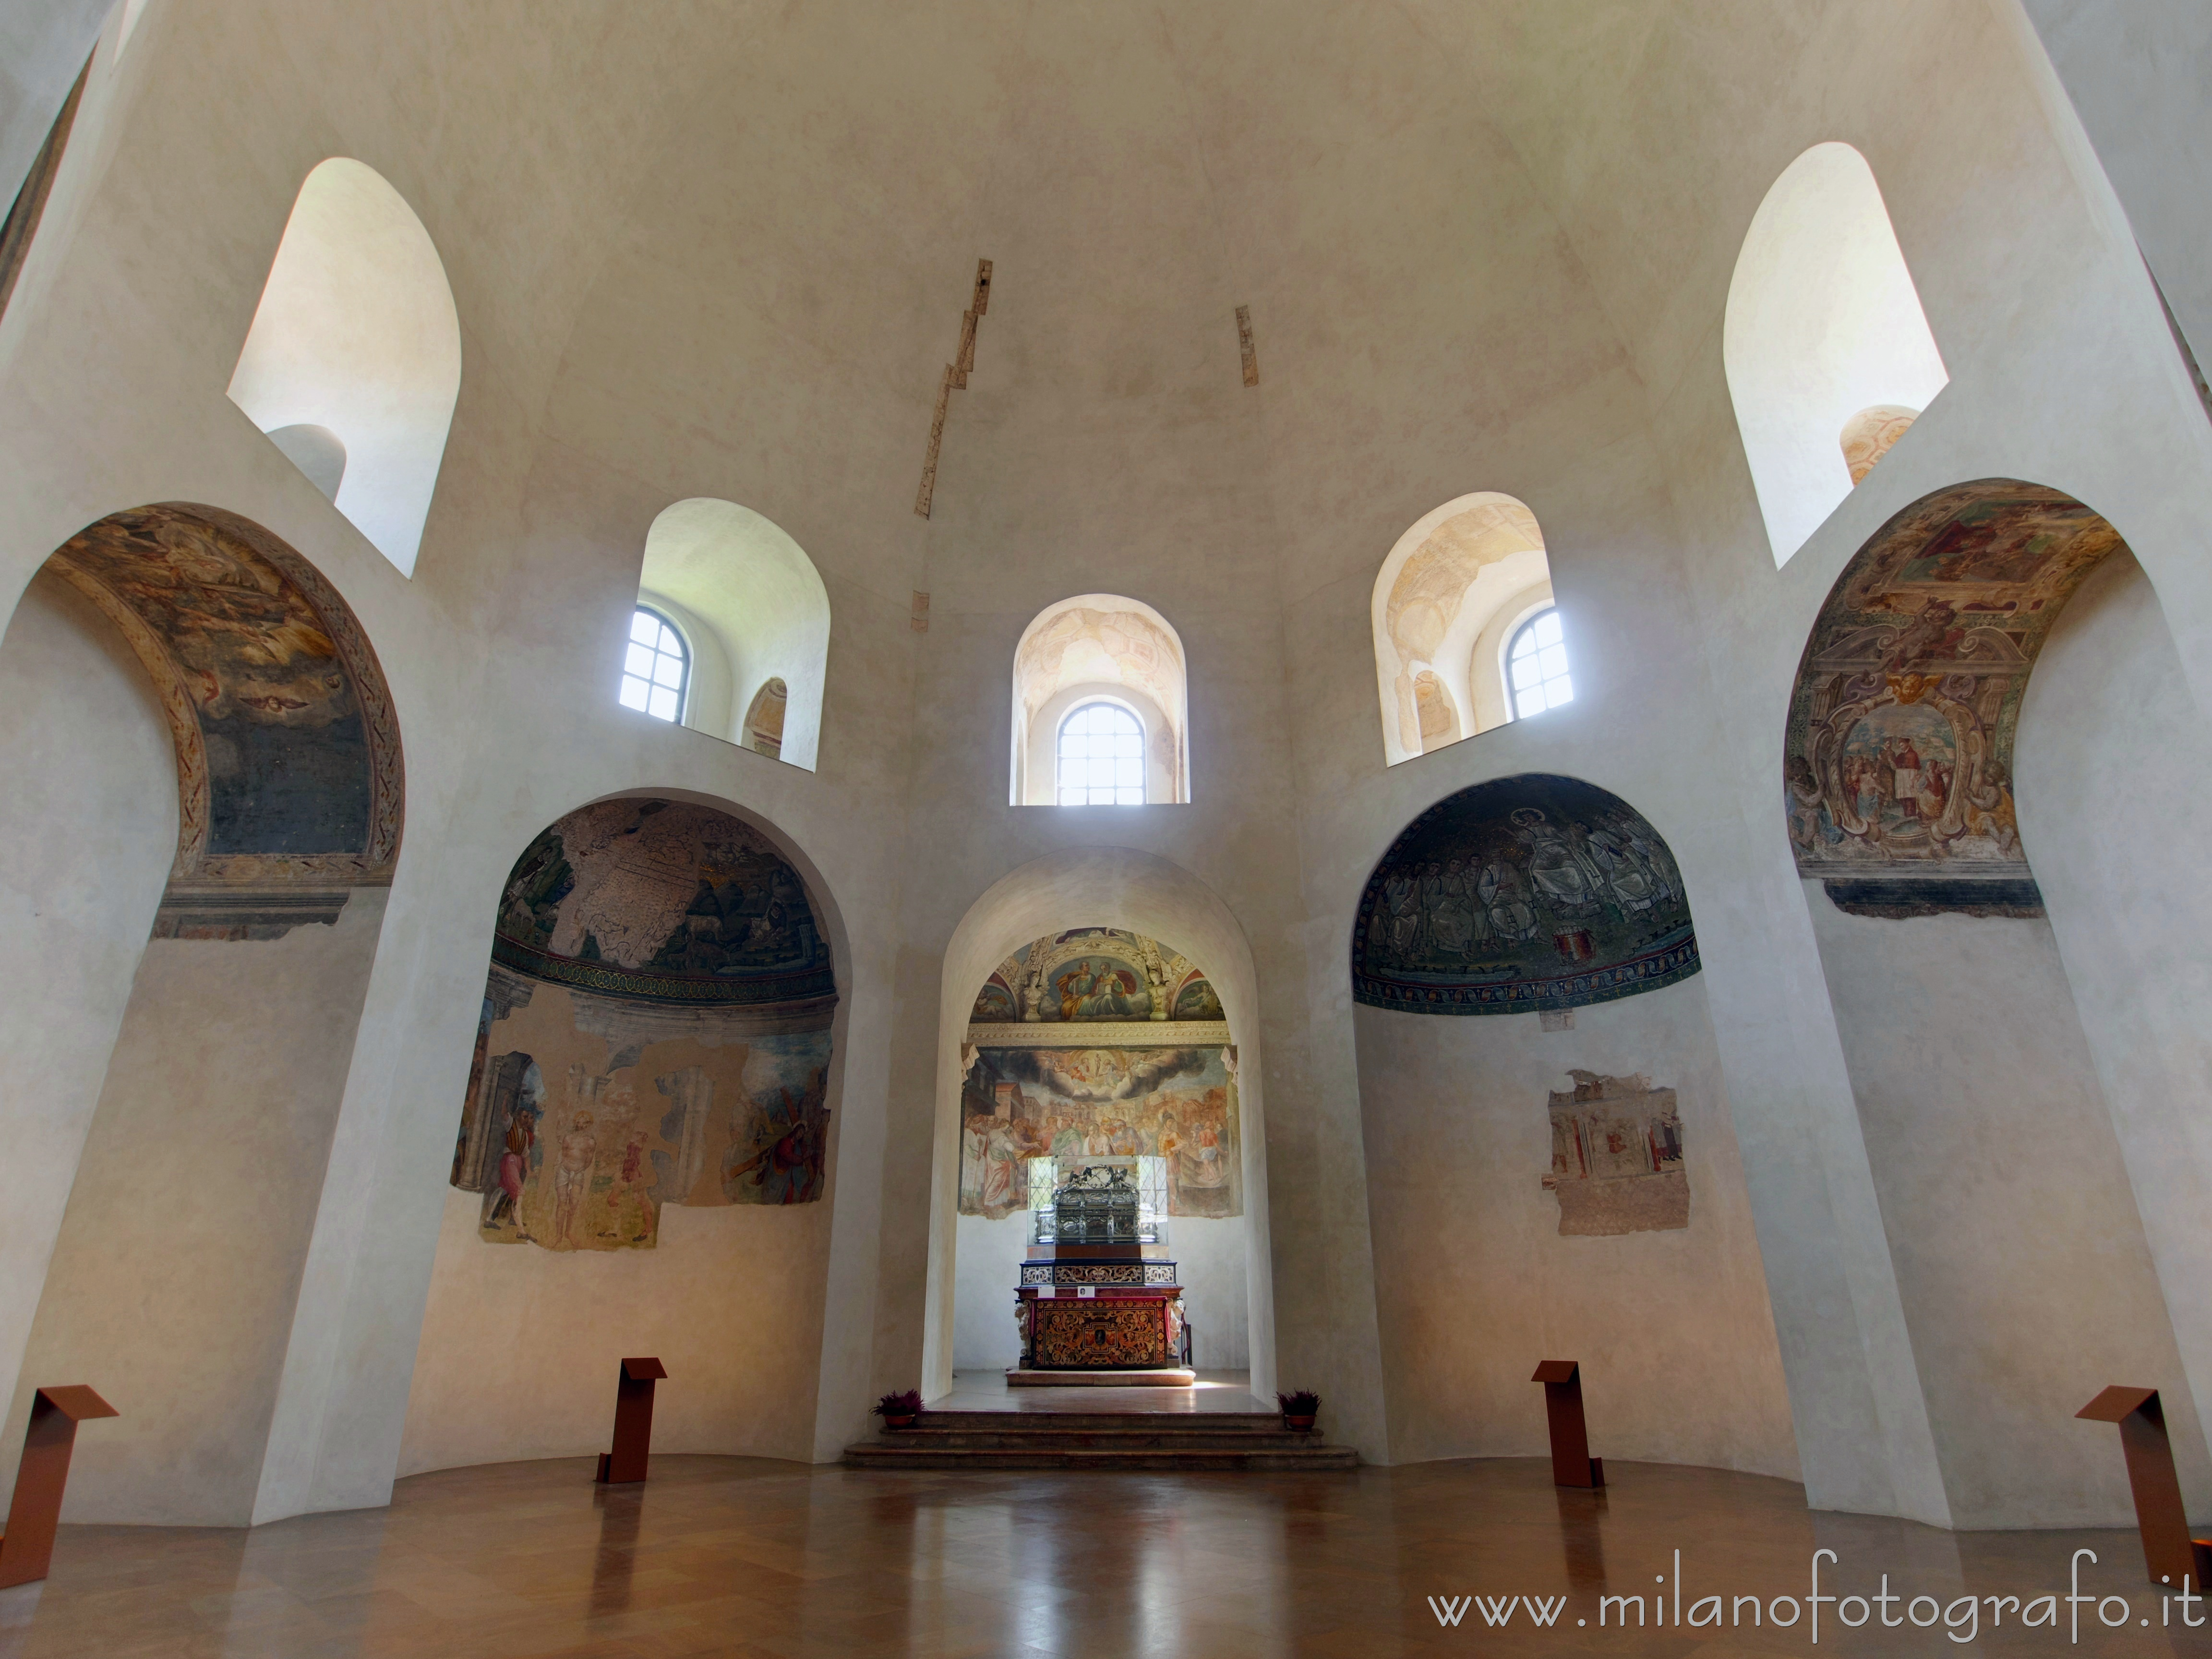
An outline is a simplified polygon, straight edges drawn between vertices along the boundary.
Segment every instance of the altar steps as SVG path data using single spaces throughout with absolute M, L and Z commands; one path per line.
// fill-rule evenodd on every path
M 1325 1444 L 1316 1434 L 1286 1431 L 1276 1413 L 925 1410 L 911 1429 L 879 1431 L 877 1439 L 848 1448 L 842 1461 L 848 1467 L 867 1468 L 1021 1470 L 1090 1468 L 1128 1471 L 1262 1471 L 1352 1469 L 1359 1462 L 1353 1448 Z

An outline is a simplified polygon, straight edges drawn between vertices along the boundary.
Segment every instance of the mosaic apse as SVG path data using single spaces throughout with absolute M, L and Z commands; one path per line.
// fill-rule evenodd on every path
M 486 1241 L 563 1250 L 651 1248 L 663 1205 L 799 1204 L 820 1200 L 826 1186 L 827 1081 L 836 994 L 830 951 L 803 880 L 760 832 L 720 811 L 686 803 L 622 799 L 597 804 L 561 819 L 527 848 L 503 888 L 472 1073 L 457 1139 L 452 1184 L 484 1195 L 479 1232 Z
M 1361 899 L 1352 943 L 1353 999 L 1367 1006 L 1427 1014 L 1510 1014 L 1569 1008 L 1628 997 L 1676 982 L 1698 972 L 1700 962 L 1680 872 L 1659 832 L 1626 802 L 1595 785 L 1561 775 L 1525 775 L 1474 785 L 1427 809 L 1397 838 L 1371 875 Z

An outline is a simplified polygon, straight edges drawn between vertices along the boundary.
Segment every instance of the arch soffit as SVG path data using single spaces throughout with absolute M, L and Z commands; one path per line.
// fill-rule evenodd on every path
M 2075 497 L 2051 487 L 1999 477 L 1954 485 L 1922 497 L 1888 520 L 1844 567 L 1815 617 L 1795 679 L 1784 734 L 1784 811 L 1800 877 L 1823 879 L 1838 907 L 1862 915 L 1911 916 L 1951 911 L 1984 915 L 2041 915 L 2042 903 L 2020 841 L 2011 783 L 2018 714 L 2028 678 L 2058 614 L 2094 567 L 2126 544 L 2112 524 Z
M 458 307 L 436 245 L 408 201 L 376 169 L 352 158 L 332 155 L 310 170 L 300 185 L 227 390 L 228 396 L 264 434 L 307 424 L 327 428 L 343 447 L 346 466 L 331 499 L 339 510 L 404 574 L 412 575 L 461 385 L 462 347 Z
M 1486 569 L 1526 554 L 1546 556 L 1545 540 L 1533 512 L 1516 497 L 1483 490 L 1460 497 L 1424 516 L 1397 541 L 1378 572 L 1372 597 L 1376 629 L 1396 649 L 1401 667 L 1419 659 L 1432 664 L 1465 599 Z M 1528 585 L 1523 579 L 1510 583 L 1516 588 Z
M 1093 593 L 1070 597 L 1045 608 L 1025 629 L 1016 648 L 1013 673 L 1017 714 L 1024 729 L 1042 706 L 1064 688 L 1082 684 L 1120 684 L 1146 693 L 1160 707 L 1179 738 L 1187 716 L 1187 660 L 1178 631 L 1152 606 L 1125 596 Z
M 404 762 L 391 692 L 374 651 L 350 607 L 315 567 L 258 523 L 210 506 L 171 501 L 112 514 L 82 530 L 48 558 L 46 568 L 88 599 L 124 635 L 151 678 L 177 750 L 180 836 L 155 936 L 271 938 L 305 921 L 333 921 L 347 889 L 390 884 L 404 822 Z
M 1074 923 L 1114 928 L 1157 940 L 1194 964 L 1203 964 L 1235 1040 L 1249 1056 L 1258 1037 L 1256 975 L 1249 940 L 1236 916 L 1211 887 L 1182 866 L 1154 854 L 1111 847 L 1066 849 L 1044 855 L 1007 872 L 975 900 L 956 926 L 945 948 L 940 1004 L 948 1057 L 955 1054 L 978 989 L 1013 953 Z
M 803 630 L 810 646 L 817 630 L 825 648 L 830 613 L 827 591 L 816 565 L 796 540 L 763 514 L 722 498 L 691 497 L 672 503 L 658 513 L 646 535 L 640 585 L 687 608 L 723 634 L 733 647 L 759 648 L 771 635 L 787 630 Z M 750 697 L 757 687 L 748 684 L 741 695 Z
M 1862 412 L 1880 405 L 1917 415 L 1947 386 L 1949 378 L 1872 167 L 1855 146 L 1833 139 L 1808 147 L 1776 176 L 1752 216 L 1731 273 L 1722 334 L 1724 376 L 1776 564 L 1785 563 L 1856 485 L 1844 453 L 1846 430 Z

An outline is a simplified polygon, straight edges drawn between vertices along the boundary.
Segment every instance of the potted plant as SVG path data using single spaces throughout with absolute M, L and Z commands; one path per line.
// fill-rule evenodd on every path
M 1316 1427 L 1320 1396 L 1309 1389 L 1278 1394 L 1278 1400 L 1285 1428 L 1294 1431 L 1310 1431 Z
M 918 1389 L 911 1389 L 901 1392 L 888 1393 L 881 1397 L 872 1411 L 881 1416 L 887 1429 L 900 1430 L 912 1427 L 922 1408 L 922 1398 Z

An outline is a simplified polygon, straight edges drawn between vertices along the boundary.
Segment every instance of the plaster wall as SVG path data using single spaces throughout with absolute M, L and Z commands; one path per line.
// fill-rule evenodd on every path
M 411 1388 L 398 1473 L 534 1458 L 586 1455 L 607 1449 L 618 1362 L 626 1356 L 656 1355 L 670 1372 L 654 1396 L 654 1449 L 810 1460 L 830 1222 L 827 1206 L 662 1207 L 658 1244 L 651 1250 L 549 1252 L 531 1245 L 489 1245 L 477 1235 L 481 1196 L 449 1193 Z
M 0 197 L 12 202 L 108 16 L 112 0 L 29 0 L 0 13 Z
M 834 0 L 728 30 L 609 29 L 592 10 L 547 7 L 520 51 L 510 16 L 409 0 L 368 9 L 207 0 L 151 10 L 109 88 L 94 84 L 0 345 L 0 593 L 94 518 L 149 500 L 205 500 L 268 526 L 343 592 L 383 658 L 406 742 L 410 816 L 291 1321 L 254 1515 L 384 1502 L 402 1444 L 428 1299 L 449 1200 L 444 1180 L 483 982 L 483 927 L 518 847 L 577 804 L 621 791 L 697 795 L 768 825 L 837 915 L 845 1018 L 813 1456 L 860 1437 L 872 1391 L 914 1384 L 939 1318 L 926 1258 L 951 1259 L 952 1170 L 939 1113 L 972 987 L 1005 951 L 1057 925 L 1126 923 L 1210 958 L 1176 924 L 1194 915 L 1242 957 L 1253 1364 L 1330 1395 L 1332 1436 L 1389 1455 L 1346 939 L 1365 872 L 1402 825 L 1454 788 L 1522 769 L 1566 771 L 1615 790 L 1661 827 L 1686 876 L 1810 1502 L 1948 1519 L 1927 1401 L 1816 938 L 1782 827 L 1779 727 L 1800 647 L 1836 573 L 1887 516 L 1936 487 L 2000 473 L 2063 487 L 2114 518 L 2156 584 L 2175 652 L 2169 703 L 2189 720 L 2212 668 L 2212 571 L 2201 556 L 2212 440 L 2106 180 L 2017 9 L 1980 0 L 1869 0 L 1756 10 L 1725 31 L 1661 0 L 1625 6 L 1595 30 L 1577 7 L 1285 8 L 1260 39 L 1241 8 L 1197 3 L 1162 20 L 978 0 L 899 12 Z M 376 167 L 422 221 L 452 282 L 466 369 L 414 578 L 408 583 L 222 395 L 301 178 L 334 153 Z M 1831 138 L 1869 157 L 1952 384 L 1780 573 L 1769 556 L 1720 363 L 1728 276 L 1755 208 L 1791 158 Z M 618 709 L 612 698 L 647 528 L 672 501 L 739 499 L 790 531 L 820 568 L 832 610 L 819 767 L 812 775 Z M 1383 771 L 1367 607 L 1377 565 L 1407 523 L 1474 488 L 1510 491 L 1538 515 L 1576 654 L 1577 703 Z M 1008 671 L 1022 626 L 1079 584 L 1156 603 L 1190 658 L 1192 805 L 1052 811 L 1006 806 Z M 2077 969 L 2061 866 L 2028 836 L 2114 1109 L 2150 1095 L 2108 1072 L 2128 1048 L 2195 1054 L 2192 1016 L 2118 948 Z M 911 511 L 922 442 L 979 252 L 999 267 L 969 386 L 952 399 L 932 519 Z M 963 924 L 1008 872 L 1044 860 L 1056 884 L 968 963 Z M 41 963 L 62 981 L 143 937 L 120 930 Z M 2161 1152 L 2154 1123 L 2116 1120 L 2138 1191 Z M 2174 1316 L 2198 1401 L 2212 1320 Z M 1252 313 L 1261 381 L 1243 386 L 1233 318 Z M 2188 1291 L 2152 1218 L 2170 1307 Z M 252 85 L 211 124 L 201 88 Z M 86 1053 L 70 1085 L 91 1097 L 106 1059 Z M 928 632 L 909 629 L 912 592 L 933 593 Z
M 242 1526 L 251 1516 L 306 1254 L 385 905 L 380 889 L 355 890 L 334 925 L 309 925 L 269 941 L 153 940 L 146 945 L 53 1252 L 9 1419 L 24 1419 L 33 1378 L 90 1382 L 122 1415 L 76 1448 L 64 1512 L 65 1521 Z
M 1535 1014 L 1443 1018 L 1359 1007 L 1355 1014 L 1394 1461 L 1545 1455 L 1548 1447 L 1541 1390 L 1528 1380 L 1540 1359 L 1578 1358 L 1596 1455 L 1706 1464 L 1796 1479 L 1800 1473 L 1788 1398 L 1725 1085 L 1700 976 L 1643 995 L 1574 1010 L 1573 1030 L 1544 1032 Z M 1689 1228 L 1602 1237 L 1561 1237 L 1559 1200 L 1539 1184 L 1553 1162 L 1548 1092 L 1572 1087 L 1570 1067 L 1620 1077 L 1638 1073 L 1676 1091 L 1690 1194 Z
M 0 1005 L 0 1044 L 12 1058 L 10 1086 L 0 1103 L 0 1388 L 10 1400 L 82 1150 L 175 847 L 178 811 L 173 739 L 142 667 L 116 630 L 84 599 L 56 578 L 33 580 L 0 640 L 0 775 L 10 781 L 0 796 L 0 898 L 22 961 L 41 970 L 20 974 Z M 0 1486 L 10 1479 L 21 1442 L 11 1436 L 0 1442 Z M 40 1375 L 29 1386 L 64 1379 Z
M 996 1219 L 964 1213 L 958 1218 L 953 1365 L 957 1371 L 998 1371 L 1017 1364 L 1021 1346 L 1012 1315 L 1019 1265 L 1025 1257 L 1030 1217 L 1024 1212 Z M 1192 1322 L 1194 1364 L 1200 1370 L 1246 1370 L 1249 1362 L 1245 1225 L 1243 1217 L 1223 1218 L 1173 1217 L 1169 1219 L 1169 1255 L 1176 1261 L 1183 1292 L 1182 1301 Z
M 2071 1415 L 2116 1376 L 2138 1377 L 2180 1402 L 2190 1395 L 2124 1161 L 2048 921 L 1951 915 L 1894 920 L 1847 915 L 1810 882 L 1807 892 L 1845 1048 L 1955 1524 L 1966 1528 L 2128 1524 L 2134 1513 L 2124 1471 L 2105 1437 L 2067 1431 Z M 2176 1408 L 2172 1428 L 2191 1494 L 2212 1492 L 2212 1468 L 2194 1413 Z
M 2179 694 L 2184 668 L 2157 592 L 2135 559 L 2116 554 L 2087 579 L 2054 626 L 2023 702 L 2015 757 L 2022 838 L 2039 882 L 2158 1276 L 2184 1374 L 2158 1376 L 2171 1422 L 2191 1400 L 2200 1425 L 2212 1378 L 2212 1298 L 2201 1272 L 2212 1241 L 2203 1193 L 2212 1175 L 2212 1136 L 2199 1107 L 2212 1055 L 2203 1010 L 2212 1004 L 2212 966 L 2196 943 L 2212 925 L 2212 908 L 2197 881 L 2176 874 L 2173 850 L 2212 817 L 2212 749 L 2196 708 Z M 2212 1513 L 2212 1483 L 2193 1462 L 2182 1468 L 2192 1513 Z

